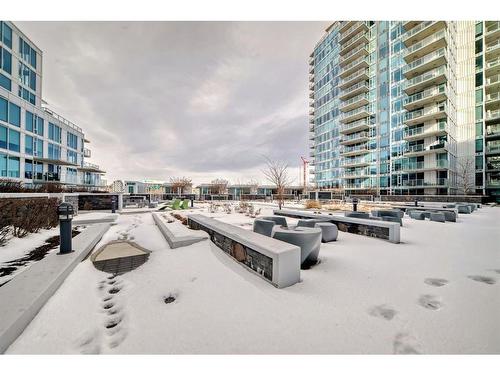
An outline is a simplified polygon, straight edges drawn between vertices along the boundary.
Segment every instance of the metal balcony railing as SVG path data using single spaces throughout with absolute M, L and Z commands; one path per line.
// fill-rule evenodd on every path
M 417 93 L 410 95 L 404 99 L 404 105 L 410 104 L 439 94 L 446 93 L 446 88 L 443 84 L 443 86 L 433 87 Z
M 491 110 L 487 111 L 486 116 L 486 120 L 491 120 L 500 118 L 500 109 L 496 109 L 498 110 Z
M 408 64 L 403 67 L 403 73 L 407 73 L 407 72 L 415 69 L 422 65 L 423 65 L 440 57 L 445 56 L 447 57 L 447 48 L 443 47 L 424 56 Z
M 406 81 L 403 88 L 407 89 L 418 84 L 428 80 L 430 80 L 434 78 L 444 74 L 445 76 L 447 73 L 447 69 L 444 65 L 437 68 L 431 70 L 415 77 Z
M 406 48 L 404 51 L 404 55 L 407 56 L 415 52 L 420 49 L 425 47 L 431 44 L 440 39 L 448 37 L 447 36 L 447 31 L 444 29 L 436 33 L 411 46 Z

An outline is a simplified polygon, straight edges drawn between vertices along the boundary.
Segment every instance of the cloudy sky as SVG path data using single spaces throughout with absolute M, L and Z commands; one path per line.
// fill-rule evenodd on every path
M 298 182 L 300 157 L 308 153 L 308 55 L 328 24 L 324 22 L 16 22 L 18 26 L 44 51 L 43 96 L 51 108 L 83 128 L 91 143 L 92 157 L 89 161 L 101 165 L 107 172 L 106 179 L 110 182 L 116 179 L 148 179 L 167 180 L 172 176 L 189 176 L 197 183 L 224 176 L 234 182 L 245 182 L 251 179 L 264 182 L 262 172 L 264 156 L 287 161 L 291 168 L 291 174 Z

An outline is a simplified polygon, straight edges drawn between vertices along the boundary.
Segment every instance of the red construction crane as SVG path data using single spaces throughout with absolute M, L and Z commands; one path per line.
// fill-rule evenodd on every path
M 306 193 L 308 184 L 307 183 L 307 176 L 308 166 L 310 162 L 302 156 L 301 155 L 301 159 L 303 164 L 303 181 L 304 193 Z

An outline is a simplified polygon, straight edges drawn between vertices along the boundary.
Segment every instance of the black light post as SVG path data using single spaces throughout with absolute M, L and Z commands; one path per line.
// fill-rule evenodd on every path
M 72 252 L 72 226 L 71 224 L 74 212 L 73 207 L 71 204 L 64 202 L 58 206 L 58 210 L 60 231 L 60 250 L 59 254 L 66 254 Z
M 415 207 L 419 206 L 418 205 L 418 200 L 416 197 L 414 203 Z
M 111 209 L 112 213 L 115 213 L 116 211 L 116 206 L 117 200 L 116 196 L 113 195 L 111 198 Z
M 357 210 L 358 199 L 357 198 L 353 198 L 352 200 L 353 206 L 353 211 L 356 212 Z

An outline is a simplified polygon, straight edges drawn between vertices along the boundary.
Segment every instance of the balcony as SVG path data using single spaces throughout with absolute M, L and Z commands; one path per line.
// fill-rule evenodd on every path
M 500 21 L 495 21 L 493 22 L 487 22 L 485 30 L 485 40 L 487 44 L 493 40 L 498 39 L 500 38 Z
M 491 90 L 497 87 L 499 87 L 500 89 L 500 74 L 497 74 L 486 79 L 486 88 L 489 90 Z
M 404 113 L 403 123 L 408 126 L 419 124 L 431 120 L 437 120 L 442 118 L 446 118 L 447 116 L 446 106 L 442 105 L 434 106 L 421 109 L 409 112 Z
M 412 141 L 429 137 L 434 136 L 439 136 L 444 135 L 448 133 L 448 127 L 446 123 L 437 123 L 430 126 L 426 126 L 410 129 L 405 129 L 403 133 L 403 139 L 407 141 Z
M 448 186 L 448 179 L 446 178 L 437 178 L 433 180 L 432 180 L 419 179 L 407 180 L 402 181 L 401 186 L 406 187 L 440 187 L 440 186 L 444 187 Z
M 372 189 L 375 187 L 372 187 L 368 181 L 367 183 L 349 184 L 345 184 L 344 187 L 345 190 L 363 190 Z
M 309 70 L 309 74 L 313 75 L 314 73 L 315 68 L 313 64 L 311 66 L 310 64 Z
M 364 117 L 368 117 L 370 113 L 369 111 L 369 107 L 368 106 L 364 106 L 348 112 L 346 112 L 342 113 L 340 117 L 340 122 L 345 123 L 346 123 L 358 120 L 363 118 Z
M 447 69 L 445 65 L 440 67 L 432 70 L 408 80 L 404 84 L 404 90 L 407 95 L 411 95 L 426 88 L 430 86 L 435 86 L 447 82 Z
M 310 107 L 309 114 L 311 116 L 313 116 L 315 112 L 315 110 L 313 106 L 311 109 Z
M 365 158 L 367 157 L 352 157 L 350 158 L 342 158 L 340 162 L 340 166 L 345 168 L 347 167 L 366 166 L 370 164 L 370 162 Z
M 423 22 L 421 21 L 403 21 L 403 25 L 404 29 L 408 31 L 409 30 L 415 27 L 419 24 Z
M 316 154 L 314 150 L 312 150 L 309 152 L 309 156 L 311 157 L 315 157 L 315 153 Z
M 498 58 L 491 59 L 487 61 L 486 62 L 486 74 L 488 75 L 492 75 L 488 73 L 494 72 L 492 73 L 494 73 L 498 72 L 500 68 L 500 57 L 496 57 Z
M 360 168 L 358 169 L 344 170 L 343 178 L 348 179 L 357 178 L 370 177 L 370 170 L 367 168 Z
M 500 124 L 496 124 L 494 125 L 490 125 L 486 127 L 486 131 L 485 135 L 487 139 L 492 139 L 499 138 L 500 136 Z
M 485 53 L 486 60 L 500 56 L 500 39 L 498 39 L 489 45 L 488 43 L 485 50 L 486 54 Z
M 443 143 L 438 143 L 425 147 L 424 144 L 419 144 L 411 146 L 406 146 L 404 150 L 403 149 L 403 154 L 408 157 L 413 156 L 417 156 L 434 153 L 439 153 L 448 152 L 448 147 L 447 142 L 441 142 Z
M 486 121 L 490 121 L 499 120 L 500 118 L 500 109 L 496 109 L 498 110 L 492 110 L 486 111 Z
M 365 44 L 361 44 L 356 47 L 348 52 L 344 55 L 340 57 L 339 65 L 342 67 L 347 65 L 362 56 L 366 56 L 369 54 Z
M 339 96 L 340 100 L 346 100 L 362 93 L 368 92 L 369 90 L 368 84 L 366 81 L 362 81 L 341 91 Z
M 357 22 L 356 22 L 349 28 L 345 31 L 341 33 L 339 42 L 341 43 L 339 44 L 344 44 L 355 35 L 361 31 L 365 32 L 369 30 L 369 26 L 367 21 L 359 21 Z
M 369 123 L 367 119 L 363 119 L 357 121 L 345 124 L 341 124 L 340 131 L 340 133 L 344 134 L 348 134 L 360 131 L 369 129 Z
M 339 53 L 341 56 L 345 55 L 347 52 L 352 50 L 356 47 L 360 45 L 366 45 L 369 41 L 368 37 L 368 33 L 364 31 L 362 31 L 354 36 L 353 38 L 349 39 L 346 43 L 341 46 L 341 49 Z
M 339 29 L 340 33 L 344 33 L 350 29 L 356 22 L 357 21 L 342 21 Z
M 342 67 L 339 74 L 341 78 L 344 78 L 352 74 L 361 69 L 365 69 L 369 67 L 369 65 L 366 57 L 362 56 L 361 57 Z
M 359 70 L 353 74 L 344 78 L 340 80 L 339 87 L 340 89 L 344 89 L 353 85 L 361 81 L 365 81 L 369 79 L 369 70 L 367 69 L 361 69 L 363 70 Z
M 440 30 L 446 27 L 446 21 L 426 21 L 422 22 L 408 31 L 404 36 L 403 42 L 407 47 L 412 45 L 416 43 L 421 40 L 426 38 Z
M 430 53 L 431 54 L 426 55 L 421 58 L 416 60 L 411 63 L 404 66 L 403 71 L 405 78 L 410 79 L 429 70 L 436 68 L 447 63 L 448 56 L 446 48 L 440 48 L 440 49 Z
M 77 168 L 79 171 L 86 172 L 96 173 L 100 174 L 104 174 L 106 172 L 102 170 L 101 170 L 99 166 L 95 164 L 89 163 L 84 163 L 84 165 Z
M 314 132 L 315 128 L 314 124 L 309 124 L 309 132 Z
M 426 164 L 424 161 L 416 162 L 403 163 L 398 170 L 393 170 L 393 172 L 398 172 L 403 173 L 423 171 L 430 170 L 439 170 L 448 169 L 448 160 L 437 160 L 434 162 Z
M 436 50 L 447 46 L 447 31 L 444 29 L 436 33 L 405 49 L 403 57 L 406 63 L 410 63 L 415 60 L 420 58 Z
M 345 112 L 347 112 L 369 103 L 368 97 L 366 93 L 362 93 L 362 94 L 356 96 L 348 100 L 341 103 L 340 111 Z
M 360 132 L 352 133 L 347 135 L 345 134 L 342 135 L 340 140 L 340 144 L 343 145 L 349 145 L 368 141 L 369 137 L 369 133 L 366 131 L 362 131 Z
M 489 94 L 487 94 L 485 100 L 485 104 L 487 108 L 487 109 L 491 109 L 491 107 L 496 107 L 500 106 L 500 92 L 496 92 Z
M 367 143 L 363 144 L 361 144 L 353 146 L 342 146 L 340 150 L 340 154 L 345 157 L 349 156 L 353 156 L 365 154 L 369 152 L 370 150 Z
M 91 157 L 91 150 L 86 148 L 84 148 L 84 157 L 89 158 Z
M 437 87 L 433 87 L 406 97 L 404 100 L 403 106 L 406 110 L 411 111 L 417 108 L 420 108 L 430 103 L 440 102 L 447 99 L 447 91 L 445 86 L 443 85 Z
M 309 93 L 309 97 L 310 99 L 314 99 L 314 91 L 310 91 Z

